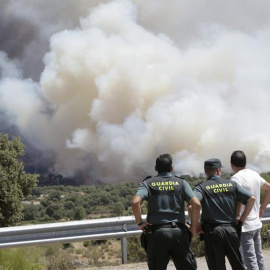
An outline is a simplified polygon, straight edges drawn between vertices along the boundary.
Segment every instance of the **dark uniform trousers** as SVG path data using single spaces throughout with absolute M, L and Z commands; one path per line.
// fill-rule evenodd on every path
M 193 253 L 190 248 L 190 242 L 191 238 L 189 233 L 187 229 L 184 224 L 181 224 L 177 226 L 164 225 L 155 227 L 154 225 L 152 232 L 149 236 L 147 250 L 147 254 L 148 264 L 149 270 L 166 270 L 168 263 L 171 257 L 177 270 L 193 270 L 197 269 L 197 264 Z
M 203 223 L 203 229 L 205 233 L 204 237 L 205 251 L 205 255 L 209 270 L 226 270 L 225 256 L 227 256 L 233 270 L 244 270 L 246 269 L 244 265 L 242 257 L 240 251 L 240 241 L 235 227 L 231 224 L 219 224 Z

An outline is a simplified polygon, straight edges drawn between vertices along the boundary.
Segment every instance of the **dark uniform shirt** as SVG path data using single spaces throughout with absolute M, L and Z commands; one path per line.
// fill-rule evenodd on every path
M 190 186 L 185 180 L 174 176 L 170 173 L 160 173 L 155 177 L 149 178 L 141 183 L 136 195 L 140 196 L 144 200 L 148 200 L 148 208 L 147 221 L 152 224 L 165 224 L 171 222 L 185 223 L 184 201 L 188 201 L 195 196 L 195 195 Z
M 247 201 L 252 195 L 245 189 L 240 186 L 234 181 L 226 180 L 218 176 L 213 176 L 208 178 L 208 180 L 202 183 L 195 187 L 194 192 L 202 204 L 202 210 L 201 221 L 211 223 L 236 223 L 236 201 L 240 202 L 245 205 Z

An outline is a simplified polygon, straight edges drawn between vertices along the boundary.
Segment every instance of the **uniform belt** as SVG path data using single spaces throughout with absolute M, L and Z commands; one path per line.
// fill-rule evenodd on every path
M 184 227 L 186 226 L 182 223 L 175 222 L 171 222 L 169 223 L 154 225 L 152 225 L 153 229 L 164 228 L 175 228 Z
M 228 226 L 233 227 L 236 225 L 232 223 L 212 223 L 204 222 L 203 225 L 203 229 L 206 229 L 207 227 L 212 230 L 217 227 L 220 226 Z

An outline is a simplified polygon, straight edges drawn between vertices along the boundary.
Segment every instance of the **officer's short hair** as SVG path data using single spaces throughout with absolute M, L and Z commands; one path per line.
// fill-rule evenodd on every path
M 233 152 L 231 156 L 231 164 L 237 167 L 245 167 L 246 165 L 246 156 L 244 152 L 240 150 L 237 150 Z
M 171 170 L 172 163 L 172 159 L 171 155 L 167 154 L 163 154 L 159 156 L 156 160 L 156 169 L 159 173 L 166 172 L 170 172 Z
M 207 170 L 215 170 L 222 167 L 221 161 L 218 159 L 216 158 L 212 158 L 207 160 L 204 162 L 204 169 Z

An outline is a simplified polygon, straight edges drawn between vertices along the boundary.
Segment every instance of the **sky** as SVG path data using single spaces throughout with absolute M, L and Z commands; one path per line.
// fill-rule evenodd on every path
M 259 172 L 270 172 L 270 127 L 269 123 L 270 107 L 270 21 L 269 16 L 270 0 L 258 0 L 108 0 L 64 0 L 0 0 L 0 117 L 1 131 L 21 137 L 36 167 L 43 167 L 47 172 L 70 177 L 79 176 L 85 179 L 113 182 L 137 180 L 154 173 L 155 160 L 160 154 L 169 153 L 173 158 L 174 173 L 178 175 L 187 174 L 195 176 L 203 172 L 203 161 L 209 158 L 221 158 L 224 172 L 232 172 L 230 166 L 230 155 L 235 150 L 242 150 L 247 154 L 248 167 Z

